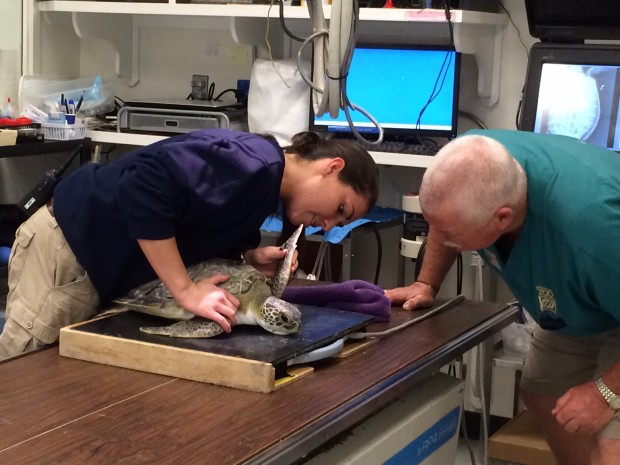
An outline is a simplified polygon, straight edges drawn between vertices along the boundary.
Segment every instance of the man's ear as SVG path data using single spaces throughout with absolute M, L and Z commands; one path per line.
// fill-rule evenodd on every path
M 501 232 L 505 232 L 510 228 L 513 223 L 515 216 L 514 210 L 510 207 L 504 206 L 506 207 L 501 207 L 497 210 L 495 215 L 497 220 L 498 226 Z
M 325 166 L 323 172 L 325 176 L 340 172 L 345 166 L 345 161 L 339 157 L 329 159 L 328 163 Z

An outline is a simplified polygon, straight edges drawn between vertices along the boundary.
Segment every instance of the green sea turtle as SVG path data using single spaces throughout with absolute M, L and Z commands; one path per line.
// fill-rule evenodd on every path
M 298 307 L 280 299 L 290 277 L 290 269 L 297 241 L 303 228 L 302 224 L 282 246 L 288 252 L 285 258 L 280 262 L 273 280 L 269 280 L 260 272 L 250 265 L 232 260 L 220 259 L 213 259 L 190 266 L 187 270 L 190 277 L 195 281 L 217 274 L 230 275 L 229 280 L 219 285 L 239 298 L 240 303 L 236 316 L 237 324 L 259 325 L 266 330 L 275 334 L 283 335 L 298 332 L 301 320 L 301 313 Z M 222 328 L 214 321 L 194 315 L 181 307 L 160 280 L 154 280 L 134 289 L 116 302 L 136 311 L 162 317 L 181 321 L 168 326 L 158 327 L 140 327 L 142 332 L 173 337 L 198 338 L 206 338 L 215 336 L 223 332 Z

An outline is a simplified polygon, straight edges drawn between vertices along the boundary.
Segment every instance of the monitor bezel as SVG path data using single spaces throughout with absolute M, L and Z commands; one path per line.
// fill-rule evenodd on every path
M 620 24 L 620 5 L 614 2 L 606 4 L 592 2 L 588 3 L 588 11 L 582 10 L 583 2 L 572 2 L 553 0 L 524 0 L 530 35 L 543 40 L 571 42 L 575 43 L 582 42 L 586 39 L 607 40 L 620 40 L 620 28 L 616 25 Z
M 452 139 L 457 136 L 458 114 L 460 83 L 461 54 L 452 47 L 448 46 L 441 46 L 425 45 L 406 43 L 373 43 L 361 42 L 356 44 L 356 48 L 394 49 L 447 52 L 454 52 L 454 87 L 452 90 L 454 97 L 452 104 L 452 115 L 451 128 L 446 130 L 422 128 L 418 129 L 402 128 L 384 128 L 384 139 L 403 140 L 418 140 L 421 138 L 443 138 Z M 312 91 L 309 102 L 309 130 L 324 135 L 332 135 L 340 137 L 353 137 L 352 131 L 332 130 L 326 125 L 319 125 L 315 124 L 315 118 L 312 101 Z M 377 132 L 363 132 L 362 135 L 367 137 L 371 140 L 377 136 Z
M 535 43 L 531 49 L 526 74 L 519 120 L 519 130 L 534 131 L 539 98 L 542 70 L 544 64 L 560 64 L 594 66 L 620 66 L 620 45 L 600 44 L 567 44 Z

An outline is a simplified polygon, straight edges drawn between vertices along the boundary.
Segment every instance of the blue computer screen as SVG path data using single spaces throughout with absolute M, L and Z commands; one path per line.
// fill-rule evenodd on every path
M 349 70 L 346 89 L 348 98 L 352 103 L 363 108 L 373 116 L 385 130 L 386 135 L 393 134 L 405 136 L 421 135 L 455 137 L 458 107 L 459 63 L 459 53 L 446 48 L 428 48 L 416 46 L 358 45 L 355 49 Z M 341 110 L 337 118 L 333 118 L 327 113 L 317 117 L 311 107 L 310 126 L 312 131 L 351 132 L 343 110 Z M 351 111 L 351 118 L 357 130 L 362 133 L 377 132 L 374 126 L 361 112 Z

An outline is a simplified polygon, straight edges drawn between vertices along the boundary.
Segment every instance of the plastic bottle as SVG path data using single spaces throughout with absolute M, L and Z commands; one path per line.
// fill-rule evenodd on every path
M 4 104 L 3 103 L 1 114 L 0 116 L 6 118 L 14 118 L 15 116 L 15 112 L 13 107 L 11 103 L 11 99 L 10 96 Z

